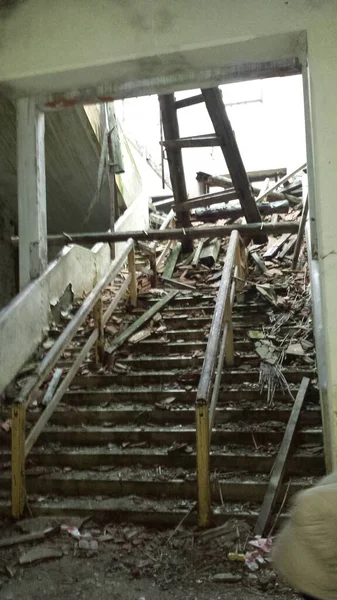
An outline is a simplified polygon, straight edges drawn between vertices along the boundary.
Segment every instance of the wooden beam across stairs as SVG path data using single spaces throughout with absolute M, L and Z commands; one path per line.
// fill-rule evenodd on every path
M 261 222 L 261 217 L 253 195 L 251 187 L 242 159 L 237 142 L 228 117 L 223 100 L 221 89 L 217 88 L 202 89 L 202 94 L 216 134 L 222 141 L 221 148 L 230 173 L 233 184 L 237 192 L 247 222 Z M 254 237 L 256 243 L 266 242 L 267 238 L 266 234 L 262 234 Z

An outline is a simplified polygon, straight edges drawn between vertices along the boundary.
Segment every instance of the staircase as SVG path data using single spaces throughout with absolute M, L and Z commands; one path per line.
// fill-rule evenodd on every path
M 153 334 L 142 342 L 124 344 L 104 369 L 95 370 L 92 355 L 65 395 L 28 456 L 26 467 L 27 501 L 33 514 L 72 514 L 157 526 L 174 526 L 188 512 L 187 522 L 196 523 L 195 397 L 216 297 L 216 288 L 201 283 L 194 291 L 181 291 L 166 306 L 152 325 Z M 301 312 L 289 316 L 289 308 L 283 311 L 267 302 L 253 286 L 247 285 L 243 303 L 234 305 L 233 319 L 235 367 L 224 368 L 212 439 L 211 458 L 212 499 L 215 522 L 219 524 L 232 517 L 254 523 L 269 482 L 269 475 L 289 417 L 293 401 L 287 389 L 277 389 L 271 403 L 266 386 L 261 392 L 260 360 L 250 331 L 273 335 L 273 344 L 277 347 L 287 341 L 308 337 L 308 327 Z M 308 364 L 298 359 L 284 358 L 283 373 L 294 398 L 304 376 L 309 377 L 312 383 L 301 414 L 299 430 L 295 434 L 293 451 L 287 465 L 284 488 L 280 499 L 312 484 L 315 478 L 324 474 L 324 463 L 320 408 L 313 351 L 308 351 Z M 10 514 L 10 434 L 1 430 L 0 514 Z M 158 299 L 158 291 L 154 290 L 139 300 L 137 308 L 131 309 L 124 303 L 109 321 L 108 330 L 121 329 L 138 317 Z M 84 334 L 81 330 L 58 366 L 69 369 L 79 351 L 79 343 Z M 296 287 L 296 279 L 291 279 L 275 287 L 279 296 L 286 296 L 289 282 Z M 41 409 L 34 405 L 28 412 L 28 428 L 36 421 Z M 8 408 L 3 407 L 1 419 L 9 418 Z

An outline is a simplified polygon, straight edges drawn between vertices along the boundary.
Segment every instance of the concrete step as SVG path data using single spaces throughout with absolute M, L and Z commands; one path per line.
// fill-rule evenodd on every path
M 87 497 L 69 497 L 65 498 L 61 496 L 45 497 L 30 494 L 29 501 L 30 510 L 34 516 L 65 516 L 91 517 L 97 522 L 131 523 L 151 527 L 173 527 L 179 524 L 184 517 L 184 525 L 197 525 L 197 515 L 195 509 L 195 502 L 187 500 L 164 499 L 159 500 L 147 499 L 137 496 L 125 496 L 117 498 L 112 498 L 103 496 Z M 235 505 L 228 503 L 218 508 L 214 508 L 212 520 L 214 525 L 221 525 L 232 519 L 241 519 L 253 525 L 256 521 L 258 514 L 258 504 L 247 509 L 240 505 Z M 11 516 L 10 502 L 7 497 L 0 500 L 0 514 L 3 518 Z M 285 513 L 280 516 L 280 525 L 289 516 Z
M 65 423 L 69 426 L 88 425 L 111 425 L 132 424 L 136 425 L 149 423 L 171 425 L 179 424 L 184 425 L 190 425 L 195 423 L 195 410 L 193 404 L 189 406 L 175 401 L 169 406 L 170 410 L 164 408 L 160 409 L 160 403 L 153 407 L 148 404 L 135 404 L 130 400 L 130 404 L 114 404 L 108 407 L 94 406 L 79 406 L 75 409 L 65 404 L 61 404 L 54 412 L 49 422 L 53 425 L 64 425 Z M 261 423 L 270 422 L 284 424 L 288 422 L 291 412 L 291 407 L 287 407 L 270 409 L 249 407 L 245 408 L 239 408 L 218 406 L 216 410 L 215 426 L 225 423 Z M 319 408 L 303 410 L 300 416 L 299 424 L 303 427 L 319 427 L 321 423 L 321 412 Z M 35 423 L 42 414 L 39 410 L 27 411 L 27 420 L 31 423 Z M 0 410 L 0 419 L 5 420 L 10 418 L 10 410 Z
M 156 427 L 145 426 L 139 427 L 130 427 L 117 425 L 113 427 L 97 427 L 93 426 L 67 427 L 47 425 L 40 435 L 36 443 L 38 445 L 44 445 L 50 443 L 60 443 L 68 445 L 93 446 L 112 443 L 122 445 L 126 443 L 134 444 L 169 445 L 185 443 L 195 447 L 195 428 L 186 426 Z M 218 425 L 212 434 L 212 445 L 224 445 L 228 444 L 251 445 L 253 441 L 257 447 L 269 444 L 273 445 L 282 443 L 284 432 L 278 427 L 271 431 L 270 426 L 256 426 L 253 431 L 249 424 L 240 424 L 240 429 L 235 423 L 231 429 L 228 425 Z M 294 444 L 298 447 L 307 444 L 318 446 L 322 445 L 322 429 L 303 429 L 296 432 L 294 438 Z M 4 432 L 0 432 L 0 445 L 9 445 L 10 437 Z
M 196 456 L 194 451 L 188 453 L 183 450 L 172 453 L 169 446 L 128 447 L 124 448 L 112 443 L 108 445 L 75 447 L 60 443 L 47 446 L 34 446 L 27 460 L 27 468 L 38 467 L 56 467 L 60 468 L 69 467 L 76 470 L 101 470 L 105 467 L 114 468 L 126 467 L 135 468 L 183 468 L 195 472 L 196 464 Z M 267 474 L 271 471 L 277 452 L 277 447 L 269 446 L 256 449 L 251 439 L 251 445 L 247 445 L 240 449 L 237 444 L 228 444 L 225 449 L 212 445 L 210 459 L 211 468 L 225 475 L 243 473 L 254 473 Z M 289 457 L 286 466 L 286 476 L 302 476 L 308 474 L 315 476 L 324 476 L 324 462 L 323 449 L 321 445 L 307 449 L 298 450 Z M 10 449 L 5 447 L 2 450 L 2 470 L 10 466 Z
M 185 405 L 194 406 L 197 388 L 195 387 L 190 390 L 180 389 L 173 387 L 167 387 L 167 388 L 151 386 L 142 388 L 132 388 L 120 387 L 113 390 L 93 389 L 69 391 L 63 396 L 62 402 L 77 407 L 97 405 L 102 407 L 114 404 L 138 403 L 151 405 L 163 402 L 166 398 L 174 396 L 178 405 Z M 225 405 L 233 403 L 240 408 L 238 403 L 245 402 L 252 402 L 252 407 L 256 406 L 261 408 L 267 401 L 267 392 L 263 390 L 262 394 L 258 384 L 249 384 L 237 387 L 230 384 L 221 386 L 218 399 L 218 406 Z M 283 405 L 292 405 L 293 401 L 288 393 L 276 391 L 273 400 L 274 404 L 280 403 Z M 319 394 L 318 389 L 312 386 L 306 395 L 305 404 L 319 404 Z M 300 387 L 295 384 L 290 384 L 290 388 L 293 395 L 295 397 Z
M 171 479 L 163 475 L 158 475 L 158 470 L 147 470 L 124 474 L 125 469 L 121 469 L 117 472 L 77 471 L 65 472 L 43 473 L 43 477 L 37 472 L 33 475 L 28 468 L 26 480 L 28 494 L 75 496 L 95 496 L 100 495 L 112 497 L 135 496 L 146 498 L 196 500 L 197 494 L 196 475 L 193 476 L 193 480 L 187 480 L 180 478 Z M 241 480 L 227 481 L 220 478 L 211 482 L 211 489 L 213 502 L 220 502 L 222 497 L 223 502 L 262 502 L 267 489 L 268 481 Z M 300 481 L 292 482 L 289 489 L 289 498 L 296 493 L 310 486 L 310 482 L 307 478 Z M 0 473 L 0 485 L 3 490 L 9 490 L 11 483 L 10 473 Z M 279 496 L 279 502 L 284 496 L 288 485 L 284 485 Z
M 200 375 L 200 370 L 196 371 L 177 370 L 175 371 L 160 370 L 154 371 L 141 371 L 137 373 L 127 372 L 112 373 L 108 375 L 104 374 L 83 376 L 77 376 L 73 381 L 71 388 L 75 386 L 79 388 L 105 388 L 116 385 L 120 386 L 129 386 L 133 387 L 137 386 L 167 384 L 174 384 L 181 387 L 189 385 L 198 386 Z M 244 369 L 224 369 L 222 377 L 222 384 L 247 382 L 259 384 L 260 369 L 252 369 L 248 371 Z M 283 374 L 288 383 L 300 383 L 303 377 L 307 377 L 312 380 L 316 378 L 316 370 L 307 368 L 297 369 L 288 368 L 283 370 Z

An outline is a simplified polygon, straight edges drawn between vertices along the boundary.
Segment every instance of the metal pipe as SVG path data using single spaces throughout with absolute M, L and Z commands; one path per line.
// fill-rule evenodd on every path
M 257 235 L 262 232 L 269 234 L 273 234 L 280 235 L 286 233 L 296 234 L 300 224 L 297 222 L 263 223 L 250 223 L 242 225 L 236 224 L 220 226 L 193 227 L 177 229 L 158 230 L 152 229 L 140 231 L 88 233 L 62 234 L 48 235 L 48 241 L 58 245 L 79 244 L 87 244 L 119 242 L 124 242 L 131 238 L 135 241 L 172 240 L 181 240 L 188 237 L 192 239 L 199 239 L 206 238 L 213 239 L 217 237 L 229 237 L 233 231 L 237 231 L 242 235 L 250 237 Z M 12 242 L 15 247 L 19 242 L 19 237 L 12 237 Z

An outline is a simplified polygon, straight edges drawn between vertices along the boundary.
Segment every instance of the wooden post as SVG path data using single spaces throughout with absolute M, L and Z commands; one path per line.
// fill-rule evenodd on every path
M 303 202 L 303 206 L 301 219 L 298 233 L 295 246 L 294 253 L 292 261 L 292 269 L 295 270 L 297 266 L 298 260 L 300 253 L 305 230 L 306 222 L 308 217 L 309 205 L 307 191 Z
M 34 98 L 22 98 L 17 101 L 17 165 L 18 197 L 19 247 L 19 277 L 21 290 L 41 274 L 47 265 L 47 225 L 46 202 L 45 160 L 44 137 L 45 123 L 44 114 L 37 111 Z
M 196 451 L 197 473 L 198 516 L 198 523 L 200 527 L 206 527 L 210 525 L 211 515 L 210 473 L 209 468 L 210 437 L 209 434 L 209 409 L 207 404 L 202 404 L 196 406 Z
M 252 222 L 261 222 L 261 217 L 253 195 L 252 191 L 236 140 L 232 127 L 226 112 L 221 90 L 217 88 L 202 89 L 202 93 L 217 136 L 222 139 L 221 148 L 230 173 L 233 184 L 237 192 L 247 223 Z M 254 237 L 256 243 L 263 242 L 267 240 L 266 234 L 262 233 Z
M 182 157 L 182 152 L 179 146 L 165 148 L 168 161 L 177 217 L 177 221 L 180 226 L 185 228 L 190 226 L 190 222 L 189 213 L 181 211 L 181 206 L 187 199 L 187 192 Z M 176 111 L 174 94 L 159 95 L 159 100 L 162 117 L 163 128 L 165 140 L 173 140 L 180 138 L 178 120 Z M 193 246 L 191 240 L 184 239 L 183 244 L 183 248 L 184 252 L 192 252 Z
M 264 500 L 260 509 L 255 529 L 255 535 L 259 535 L 263 536 L 272 510 L 277 500 L 286 468 L 286 462 L 289 455 L 295 432 L 299 419 L 300 414 L 303 404 L 310 382 L 309 378 L 303 377 L 300 388 L 298 392 L 289 418 L 281 445 L 274 463 Z
M 104 334 L 103 311 L 103 306 L 102 297 L 100 297 L 96 304 L 94 308 L 94 316 L 95 326 L 98 330 L 98 337 L 95 346 L 95 362 L 97 367 L 103 363 L 104 359 Z
M 130 297 L 130 301 L 132 306 L 135 307 L 137 306 L 137 284 L 135 264 L 135 255 L 134 246 L 130 251 L 128 257 L 128 264 L 129 272 L 131 273 L 132 277 L 129 288 Z
M 22 517 L 24 510 L 26 498 L 25 483 L 25 431 L 26 409 L 26 403 L 13 403 L 12 408 L 12 471 L 11 475 L 12 479 L 12 515 L 14 519 L 19 519 Z
M 108 179 L 110 194 L 109 223 L 109 227 L 112 233 L 114 230 L 116 219 L 116 212 L 118 196 L 118 190 L 116 180 L 116 174 L 124 172 L 119 134 L 117 121 L 114 108 L 114 103 L 112 102 L 108 104 L 105 103 L 101 105 L 101 126 L 107 137 L 108 155 L 107 159 Z M 111 259 L 115 259 L 115 245 L 112 241 L 110 244 Z

